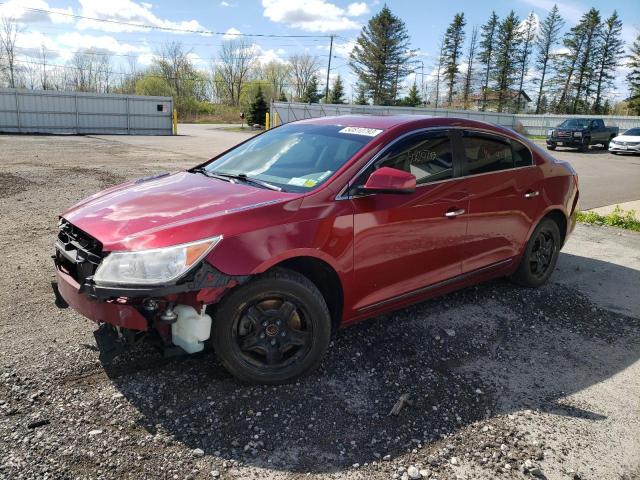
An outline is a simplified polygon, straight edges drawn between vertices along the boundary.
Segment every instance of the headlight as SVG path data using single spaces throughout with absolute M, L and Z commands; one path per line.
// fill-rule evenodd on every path
M 210 239 L 163 248 L 147 250 L 122 252 L 113 252 L 106 256 L 98 267 L 94 276 L 95 283 L 101 285 L 149 285 L 164 284 L 177 279 L 185 274 L 212 250 L 223 237 L 218 236 Z
M 554 131 L 553 129 L 549 129 L 547 132 L 547 136 L 551 136 L 549 137 L 553 136 Z
M 576 137 L 582 137 L 582 132 L 577 131 L 579 132 L 575 132 L 572 134 Z

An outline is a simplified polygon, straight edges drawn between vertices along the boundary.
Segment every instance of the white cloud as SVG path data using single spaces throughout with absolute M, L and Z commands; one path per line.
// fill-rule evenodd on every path
M 173 21 L 160 18 L 151 11 L 153 6 L 147 2 L 139 3 L 132 0 L 79 0 L 81 7 L 80 11 L 82 16 L 105 19 L 120 22 L 150 25 L 163 28 L 189 30 L 204 30 L 203 26 L 196 20 L 180 21 Z M 77 21 L 78 29 L 91 29 L 112 32 L 121 32 L 142 31 L 147 29 L 131 25 L 124 25 L 116 23 L 100 22 L 84 19 Z
M 355 3 L 348 4 L 347 11 L 347 15 L 352 16 L 360 16 L 370 12 L 368 6 L 365 2 L 359 2 Z
M 308 31 L 323 32 L 356 29 L 360 29 L 360 23 L 348 18 L 349 14 L 348 10 L 343 9 L 332 3 L 322 0 L 261 0 L 264 8 L 264 16 L 273 22 L 286 24 L 293 27 Z M 350 6 L 354 11 L 362 11 L 362 4 L 355 3 Z
M 233 5 L 228 2 L 223 0 L 223 1 L 220 2 L 220 6 L 225 7 L 232 7 Z
M 545 0 L 519 0 L 522 2 L 543 10 L 548 12 L 552 9 L 554 5 L 557 5 L 559 12 L 564 18 L 568 19 L 570 23 L 574 24 L 578 22 L 581 17 L 589 8 L 569 1 Z
M 222 38 L 226 40 L 232 40 L 238 38 L 238 34 L 242 33 L 241 31 L 233 27 L 229 28 L 229 30 L 228 28 Z
M 9 0 L 4 3 L 0 4 L 0 16 L 7 18 L 11 18 L 22 23 L 35 23 L 42 22 L 65 23 L 73 23 L 74 19 L 66 15 L 59 15 L 51 13 L 29 10 L 24 7 L 68 14 L 73 14 L 72 8 L 54 8 L 50 6 L 43 0 Z

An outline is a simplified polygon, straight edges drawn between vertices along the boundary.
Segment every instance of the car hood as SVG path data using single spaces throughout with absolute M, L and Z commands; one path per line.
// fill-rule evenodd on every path
M 274 191 L 239 183 L 232 183 L 189 172 L 178 172 L 145 178 L 116 186 L 89 197 L 63 213 L 62 217 L 101 242 L 105 251 L 156 248 L 179 244 L 220 235 L 233 235 L 243 228 L 249 228 L 246 218 L 241 222 L 230 221 L 230 217 L 238 218 L 239 214 L 250 213 L 253 218 L 253 228 L 266 216 L 255 216 L 255 209 L 273 207 L 282 210 L 284 204 L 289 204 L 301 196 L 297 194 Z M 295 209 L 288 205 L 285 211 L 290 212 Z
M 613 140 L 615 141 L 634 142 L 640 142 L 640 136 L 636 136 L 618 135 L 620 136 L 616 136 Z

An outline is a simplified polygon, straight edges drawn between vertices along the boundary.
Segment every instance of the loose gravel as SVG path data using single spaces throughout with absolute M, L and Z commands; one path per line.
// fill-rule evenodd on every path
M 83 137 L 2 136 L 0 171 L 0 257 L 5 270 L 0 279 L 0 478 L 114 478 L 225 479 L 248 478 L 450 479 L 467 478 L 640 478 L 640 443 L 629 440 L 640 427 L 638 369 L 640 353 L 640 320 L 598 307 L 577 291 L 554 283 L 537 290 L 524 290 L 500 279 L 364 322 L 339 332 L 319 370 L 294 384 L 274 387 L 243 385 L 224 371 L 212 352 L 166 360 L 144 343 L 107 365 L 101 365 L 92 335 L 95 326 L 71 310 L 56 310 L 50 290 L 52 246 L 58 213 L 84 196 L 123 180 L 192 165 L 194 161 L 176 154 Z M 397 416 L 389 413 L 403 396 Z

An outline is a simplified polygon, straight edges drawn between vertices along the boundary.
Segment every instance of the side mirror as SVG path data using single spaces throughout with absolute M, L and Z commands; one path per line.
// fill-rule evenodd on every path
M 411 173 L 401 170 L 388 167 L 383 167 L 371 173 L 365 184 L 358 188 L 359 192 L 364 193 L 404 194 L 414 193 L 416 186 L 416 177 Z

